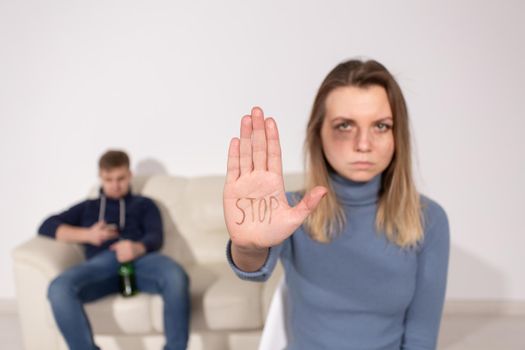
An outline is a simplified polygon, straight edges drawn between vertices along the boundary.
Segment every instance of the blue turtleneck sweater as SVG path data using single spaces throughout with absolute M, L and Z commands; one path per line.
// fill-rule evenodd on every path
M 161 217 L 159 209 L 151 199 L 138 195 L 132 194 L 130 190 L 122 199 L 113 199 L 106 197 L 100 191 L 100 198 L 83 201 L 60 213 L 49 217 L 43 222 L 38 231 L 39 234 L 50 237 L 55 239 L 57 227 L 62 224 L 66 224 L 79 227 L 90 227 L 98 221 L 103 220 L 109 224 L 115 224 L 119 229 L 119 238 L 106 241 L 100 247 L 89 244 L 84 244 L 85 255 L 88 259 L 105 250 L 119 239 L 127 239 L 144 243 L 147 252 L 155 251 L 161 248 L 163 241 L 163 230 Z
M 246 273 L 235 266 L 231 257 L 231 241 L 228 245 L 227 256 L 233 269 L 240 278 L 255 281 L 264 281 L 270 276 L 279 257 L 284 267 L 287 287 L 287 306 L 288 350 L 388 350 L 399 349 L 412 350 L 435 349 L 445 295 L 449 249 L 449 228 L 447 216 L 442 207 L 434 201 L 421 195 L 422 211 L 424 219 L 424 240 L 414 249 L 401 248 L 389 241 L 384 234 L 375 230 L 378 193 L 381 182 L 381 174 L 367 182 L 356 182 L 331 174 L 331 182 L 346 215 L 347 223 L 343 232 L 328 244 L 320 243 L 311 239 L 302 226 L 280 245 L 270 248 L 268 259 L 259 271 Z M 287 193 L 290 205 L 295 205 L 297 194 Z

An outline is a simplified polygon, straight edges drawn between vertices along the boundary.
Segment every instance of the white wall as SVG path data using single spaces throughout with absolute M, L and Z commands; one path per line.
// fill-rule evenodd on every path
M 283 146 L 285 171 L 299 171 L 302 167 L 301 150 L 306 120 L 317 86 L 332 67 L 343 59 L 358 56 L 374 58 L 384 63 L 397 77 L 408 99 L 416 144 L 418 176 L 422 191 L 442 203 L 449 215 L 453 237 L 448 298 L 525 300 L 525 280 L 520 259 L 525 243 L 523 200 L 525 196 L 524 118 L 525 45 L 524 3 L 519 1 L 382 1 L 70 1 L 1 1 L 0 8 L 0 211 L 2 227 L 0 235 L 0 298 L 15 297 L 10 252 L 18 244 L 34 236 L 42 218 L 81 199 L 96 181 L 96 160 L 107 147 L 122 147 L 132 154 L 134 167 L 155 167 L 179 175 L 224 174 L 228 139 L 237 133 L 240 118 L 254 103 L 263 106 L 279 123 Z

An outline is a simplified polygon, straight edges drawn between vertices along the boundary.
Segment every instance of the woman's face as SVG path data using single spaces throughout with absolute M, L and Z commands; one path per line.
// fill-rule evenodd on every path
M 377 84 L 365 88 L 353 87 L 339 87 L 330 92 L 325 101 L 325 116 L 321 129 L 321 138 L 324 154 L 331 167 L 340 175 L 353 181 L 366 182 L 385 170 L 391 162 L 395 149 L 393 131 L 394 120 L 385 89 Z

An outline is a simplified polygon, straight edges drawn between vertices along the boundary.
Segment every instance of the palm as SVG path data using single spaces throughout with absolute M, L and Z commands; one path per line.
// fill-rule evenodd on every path
M 325 192 L 325 188 L 317 188 L 306 196 L 296 207 L 290 207 L 286 199 L 282 174 L 281 155 L 277 126 L 271 118 L 265 120 L 262 111 L 258 108 L 253 108 L 251 116 L 246 116 L 241 120 L 241 140 L 234 138 L 230 145 L 228 160 L 228 172 L 224 192 L 223 202 L 226 223 L 232 242 L 239 246 L 254 248 L 264 248 L 277 245 L 293 233 L 317 204 Z

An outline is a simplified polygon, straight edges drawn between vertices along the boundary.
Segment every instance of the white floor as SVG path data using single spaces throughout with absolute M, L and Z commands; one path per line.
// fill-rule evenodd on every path
M 0 313 L 0 340 L 1 348 L 5 350 L 23 350 L 22 344 L 22 340 L 20 327 L 18 323 L 18 318 L 16 314 L 12 313 Z
M 441 350 L 525 350 L 525 316 L 501 316 L 497 317 L 479 316 L 445 316 L 443 320 L 440 339 L 438 348 Z M 2 350 L 23 350 L 21 336 L 21 332 L 16 314 L 10 313 L 0 314 L 0 346 Z
M 525 350 L 525 316 L 499 316 L 495 317 L 485 316 L 473 316 L 455 315 L 453 316 L 446 316 L 443 318 L 438 348 L 445 350 Z

